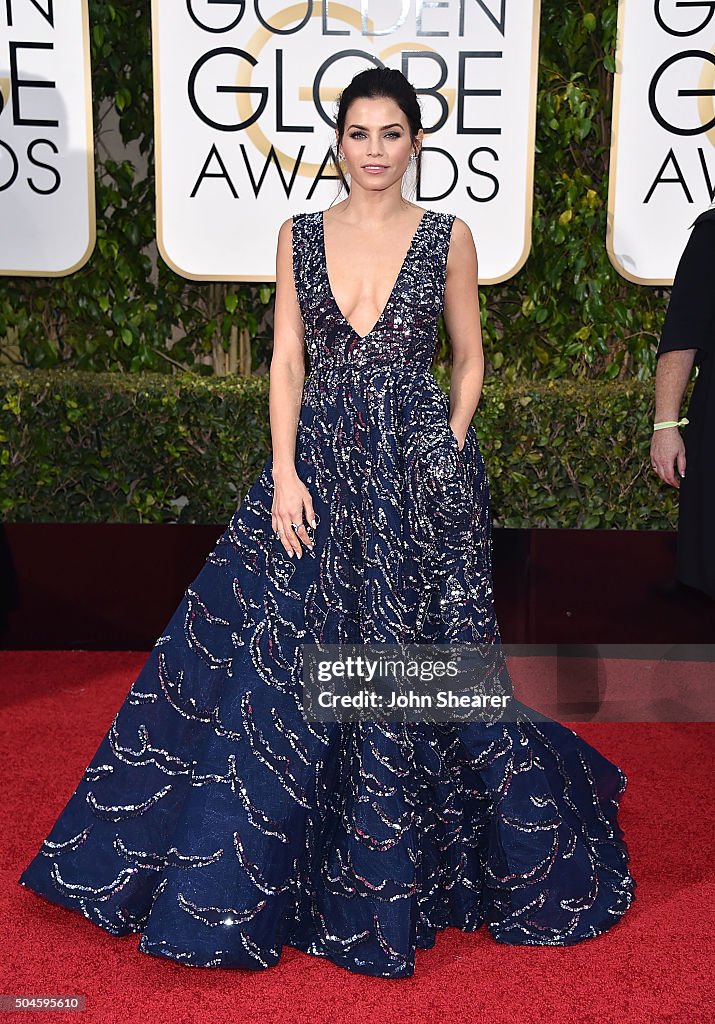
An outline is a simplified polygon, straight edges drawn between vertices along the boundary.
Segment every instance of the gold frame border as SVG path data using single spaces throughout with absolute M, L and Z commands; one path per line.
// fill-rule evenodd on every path
M 533 235 L 533 205 L 536 150 L 536 111 L 537 105 L 541 18 L 541 0 L 533 0 L 532 42 L 527 146 L 530 142 L 530 154 L 527 154 L 527 165 L 525 183 L 524 242 L 522 252 L 510 270 L 499 276 L 492 278 L 478 279 L 479 285 L 489 285 L 502 283 L 514 277 L 525 265 L 530 255 Z
M 84 52 L 83 69 L 85 100 L 85 133 L 87 168 L 88 229 L 89 234 L 87 247 L 83 255 L 74 264 L 67 268 L 53 271 L 5 269 L 0 268 L 0 277 L 19 276 L 23 277 L 54 278 L 65 277 L 75 272 L 85 265 L 94 251 L 97 236 L 96 223 L 96 196 L 94 150 L 94 130 L 91 71 L 91 53 L 90 49 L 88 0 L 81 0 L 82 39 Z
M 609 183 L 607 205 L 606 251 L 610 262 L 620 276 L 631 283 L 655 287 L 672 285 L 674 278 L 643 278 L 633 274 L 620 263 L 614 249 L 614 214 L 618 157 L 618 148 L 622 78 L 623 55 L 624 47 L 626 0 L 619 0 L 615 62 L 614 87 L 611 120 L 611 135 L 609 159 Z
M 158 7 L 161 0 L 151 0 L 152 64 L 154 107 L 155 191 L 156 238 L 159 254 L 168 267 L 180 276 L 188 280 L 205 281 L 228 281 L 254 283 L 274 283 L 277 276 L 216 275 L 209 277 L 184 270 L 169 256 L 164 243 L 163 228 L 163 208 L 161 188 L 163 160 L 161 146 L 161 125 L 159 56 L 158 49 Z M 532 242 L 534 177 L 536 150 L 535 144 L 538 71 L 541 19 L 541 0 L 532 0 L 533 8 L 529 107 L 527 144 L 531 143 L 527 161 L 524 221 L 524 243 L 522 251 L 515 264 L 505 273 L 493 278 L 478 279 L 481 286 L 501 283 L 514 277 L 523 267 L 529 258 Z
M 161 135 L 160 75 L 158 37 L 158 7 L 160 0 L 151 0 L 151 32 L 154 124 L 155 186 L 155 213 L 157 250 L 165 264 L 179 276 L 187 280 L 204 281 L 220 281 L 251 282 L 275 281 L 275 275 L 269 278 L 241 275 L 218 275 L 210 276 L 194 274 L 182 268 L 169 256 L 164 243 L 163 224 L 162 180 L 163 174 L 163 160 Z

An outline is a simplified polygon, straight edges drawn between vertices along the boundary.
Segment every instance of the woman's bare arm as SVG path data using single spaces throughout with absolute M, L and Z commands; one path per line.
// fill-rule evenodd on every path
M 295 469 L 295 445 L 304 375 L 304 327 L 295 287 L 292 259 L 292 222 L 290 218 L 281 225 L 277 243 L 273 350 L 270 365 L 269 405 L 273 454 L 273 477 Z
M 447 264 L 444 300 L 444 318 L 452 350 L 452 362 L 450 400 L 450 426 L 462 445 L 481 396 L 484 373 L 484 366 L 478 290 L 478 264 L 476 250 L 470 227 L 458 217 L 454 219 Z
M 300 558 L 302 554 L 301 540 L 309 547 L 313 546 L 303 521 L 304 513 L 308 523 L 315 526 L 312 499 L 308 489 L 299 478 L 295 465 L 296 441 L 304 379 L 304 325 L 295 288 L 292 255 L 292 218 L 281 225 L 277 244 L 273 351 L 270 364 L 269 409 L 272 440 L 274 493 L 272 513 L 273 531 L 280 530 L 280 538 L 286 551 Z M 294 531 L 290 523 L 299 524 L 299 530 Z

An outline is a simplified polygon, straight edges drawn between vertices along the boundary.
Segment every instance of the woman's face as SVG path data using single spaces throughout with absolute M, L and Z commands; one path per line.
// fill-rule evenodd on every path
M 416 136 L 414 148 L 410 135 L 407 118 L 395 101 L 388 98 L 354 99 L 346 114 L 344 133 L 338 144 L 343 153 L 345 170 L 351 175 L 351 187 L 357 184 L 365 189 L 376 191 L 385 189 L 402 179 L 412 153 L 422 142 L 423 133 L 421 129 Z

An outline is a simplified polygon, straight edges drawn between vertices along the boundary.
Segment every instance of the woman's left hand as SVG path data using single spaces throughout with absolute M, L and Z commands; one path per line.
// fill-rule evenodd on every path
M 463 450 L 466 439 L 466 435 L 458 435 L 450 423 L 450 428 L 456 439 L 460 452 Z

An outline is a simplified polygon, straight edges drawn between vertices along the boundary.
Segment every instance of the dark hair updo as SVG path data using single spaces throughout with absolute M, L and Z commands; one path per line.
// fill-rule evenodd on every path
M 415 89 L 406 77 L 398 70 L 380 66 L 369 68 L 355 75 L 349 84 L 342 91 L 339 97 L 336 124 L 338 132 L 338 142 L 342 141 L 348 109 L 354 100 L 361 99 L 385 98 L 393 100 L 399 107 L 407 120 L 412 143 L 422 127 L 420 106 Z M 348 194 L 350 190 L 339 162 L 336 147 L 330 149 L 331 158 L 343 186 Z M 420 148 L 415 160 L 416 180 L 420 178 L 422 153 Z

